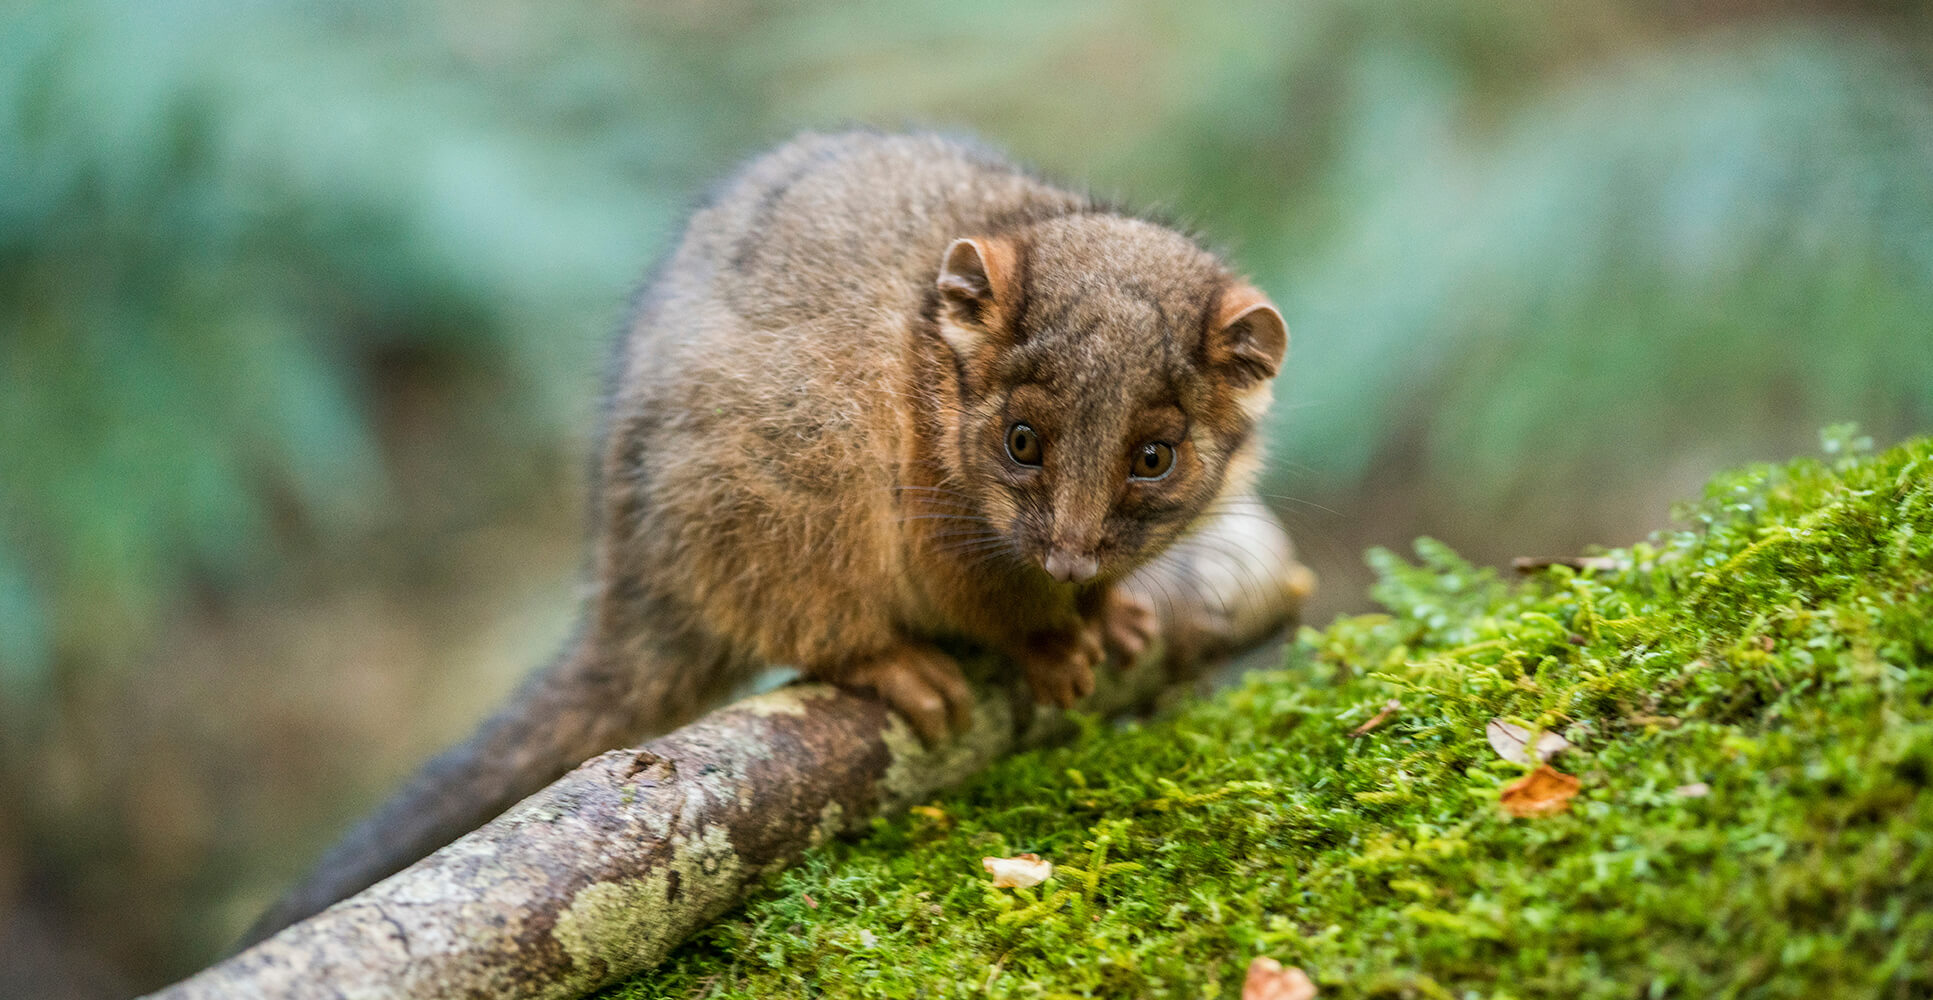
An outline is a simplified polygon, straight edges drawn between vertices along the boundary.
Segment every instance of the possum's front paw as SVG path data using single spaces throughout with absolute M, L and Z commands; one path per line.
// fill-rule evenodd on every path
M 853 666 L 838 679 L 843 686 L 865 688 L 875 693 L 908 722 L 929 746 L 945 740 L 950 734 L 964 732 L 971 724 L 973 696 L 955 659 L 924 644 L 906 643 Z
M 1146 600 L 1116 586 L 1109 590 L 1097 614 L 1095 623 L 1099 630 L 1106 648 L 1120 666 L 1131 664 L 1141 655 L 1160 632 L 1159 619 L 1154 609 Z
M 1021 664 L 1036 702 L 1068 708 L 1093 691 L 1095 686 L 1094 668 L 1105 656 L 1099 629 L 1084 623 L 1073 629 L 1033 633 L 1015 654 Z

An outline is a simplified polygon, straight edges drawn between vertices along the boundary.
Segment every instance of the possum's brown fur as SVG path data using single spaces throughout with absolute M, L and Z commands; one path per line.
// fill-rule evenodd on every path
M 961 639 L 1005 652 L 1021 664 L 1037 699 L 1067 705 L 1088 692 L 1103 645 L 1127 655 L 1147 641 L 1152 615 L 1114 587 L 1247 479 L 1255 463 L 1252 433 L 1286 343 L 1280 315 L 1253 289 L 1184 235 L 1043 182 L 978 148 L 936 136 L 805 135 L 751 162 L 697 213 L 639 304 L 617 361 L 598 484 L 593 592 L 577 640 L 465 744 L 446 753 L 336 848 L 306 884 L 256 926 L 256 938 L 361 888 L 474 827 L 588 756 L 685 723 L 769 663 L 879 693 L 931 740 L 961 721 L 968 695 L 957 668 L 932 642 Z M 1129 476 L 1137 450 L 1153 441 L 1172 446 L 1173 470 L 1156 482 Z M 1006 444 L 1015 423 L 1030 425 L 1042 446 L 1038 468 L 1015 461 Z

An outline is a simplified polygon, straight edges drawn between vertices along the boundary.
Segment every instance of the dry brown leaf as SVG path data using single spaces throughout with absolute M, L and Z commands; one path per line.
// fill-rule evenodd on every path
M 1377 713 L 1348 734 L 1353 738 L 1360 738 L 1383 723 L 1402 707 L 1397 699 L 1389 699 Z
M 1296 967 L 1285 967 L 1275 960 L 1264 956 L 1257 956 L 1248 968 L 1240 1000 L 1312 1000 L 1317 994 L 1317 988 L 1304 971 Z
M 1502 788 L 1500 795 L 1501 806 L 1512 816 L 1522 818 L 1553 815 L 1565 811 L 1571 798 L 1576 795 L 1582 785 L 1578 778 L 1555 770 L 1547 764 Z
M 1531 764 L 1531 753 L 1529 749 L 1530 731 L 1523 727 L 1497 719 L 1492 719 L 1486 726 L 1486 736 L 1493 749 L 1502 758 L 1513 763 L 1522 764 Z M 1557 733 L 1546 731 L 1537 737 L 1535 749 L 1535 755 L 1538 762 L 1546 762 L 1561 751 L 1572 748 L 1573 744 Z
M 982 865 L 994 878 L 992 885 L 996 888 L 1019 888 L 1039 885 L 1052 875 L 1053 865 L 1030 852 L 1010 858 L 983 857 Z

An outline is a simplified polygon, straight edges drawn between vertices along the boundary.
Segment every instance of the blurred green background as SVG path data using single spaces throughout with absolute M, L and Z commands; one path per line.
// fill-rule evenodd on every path
M 1360 549 L 1429 532 L 1480 558 L 1559 554 L 1640 536 L 1718 466 L 1815 450 L 1819 426 L 1854 420 L 1883 442 L 1933 427 L 1933 19 L 1915 3 L 1575 0 L 891 3 L 812 6 L 766 2 L 0 0 L 0 995 L 107 997 L 153 987 L 208 960 L 351 819 L 433 749 L 458 736 L 567 630 L 579 579 L 584 475 L 603 357 L 633 288 L 696 197 L 735 161 L 804 127 L 928 125 L 975 132 L 1045 170 L 1189 221 L 1276 296 L 1294 333 L 1272 433 L 1270 492 L 1326 584 L 1315 618 L 1362 604 Z

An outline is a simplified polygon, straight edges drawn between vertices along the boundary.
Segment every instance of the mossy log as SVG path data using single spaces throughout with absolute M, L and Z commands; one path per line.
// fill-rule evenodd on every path
M 1725 473 L 1651 538 L 1509 580 L 1422 539 L 1413 562 L 1373 549 L 1379 611 L 1305 630 L 1275 666 L 1146 724 L 1101 728 L 1064 747 L 1009 757 L 914 813 L 876 823 L 863 841 L 829 843 L 610 1000 L 761 1000 L 772 997 L 1238 997 L 1258 955 L 1304 970 L 1326 997 L 1780 998 L 1933 997 L 1933 437 L 1874 455 L 1845 430 L 1827 436 L 1828 457 Z M 981 859 L 1026 852 L 1054 864 L 1049 880 L 1029 889 L 996 889 Z
M 976 703 L 969 731 L 930 749 L 878 701 L 822 684 L 796 684 L 744 700 L 640 747 L 601 754 L 485 826 L 404 871 L 154 996 L 173 1000 L 225 997 L 573 997 L 656 965 L 684 938 L 738 902 L 762 878 L 829 836 L 864 829 L 875 817 L 904 808 L 980 770 L 1002 754 L 1062 738 L 1075 728 L 1066 714 L 1034 706 L 997 661 L 974 663 Z M 1226 511 L 1130 582 L 1156 606 L 1169 637 L 1122 670 L 1106 670 L 1084 709 L 1106 715 L 1147 707 L 1188 668 L 1267 639 L 1294 617 L 1313 583 L 1277 522 L 1257 505 Z

